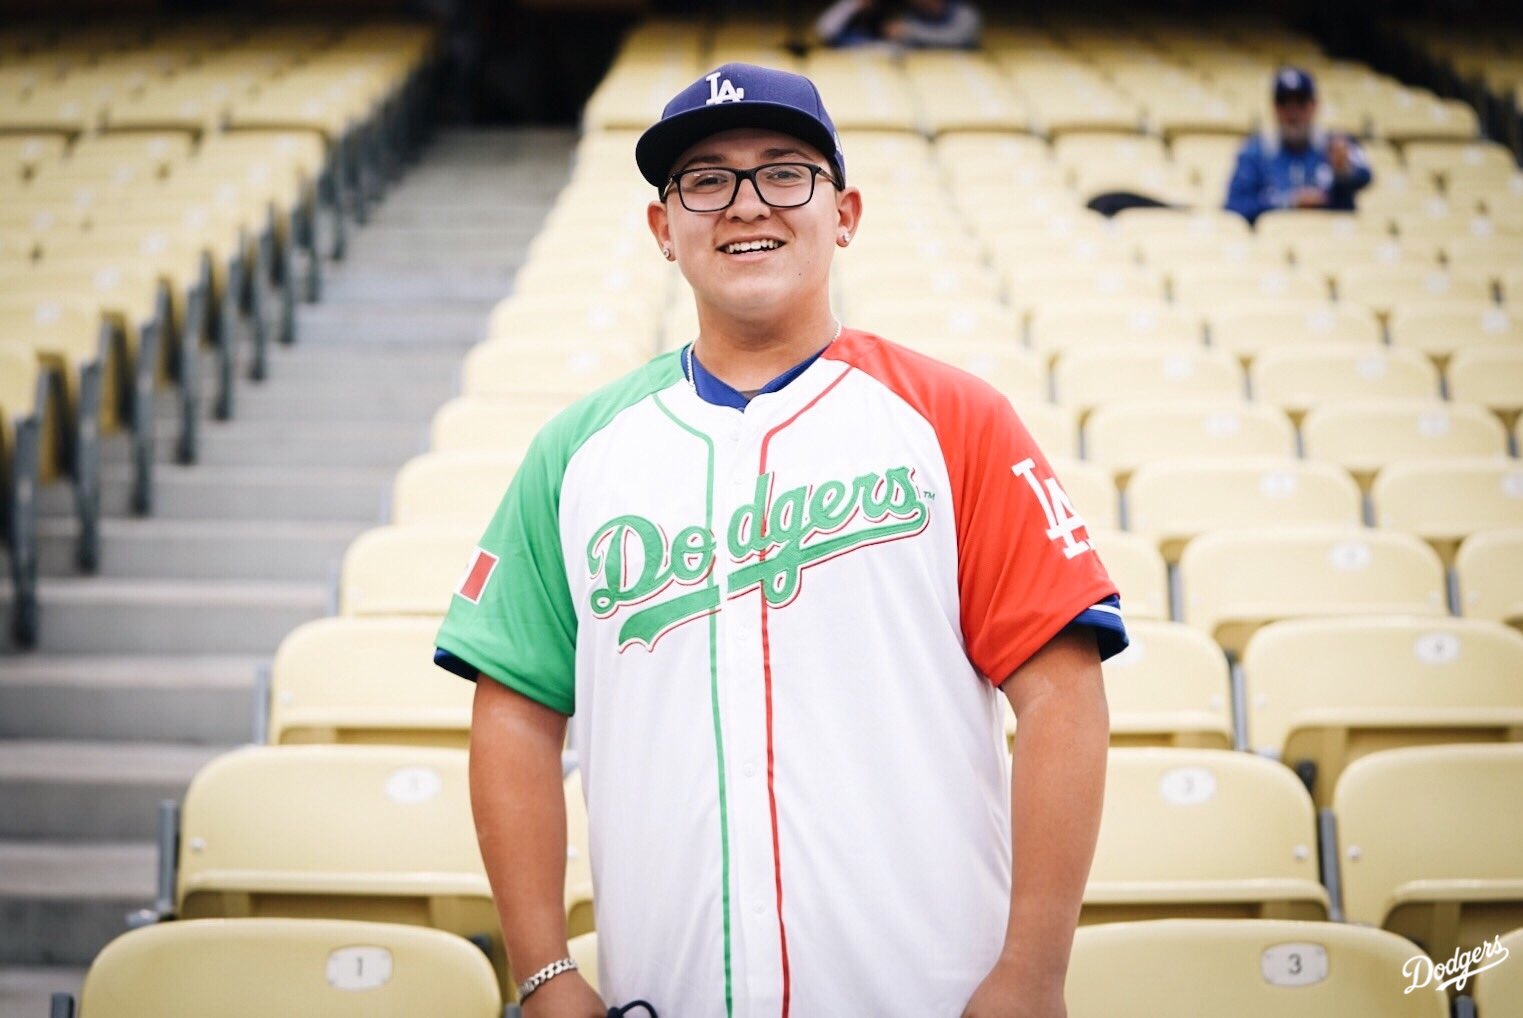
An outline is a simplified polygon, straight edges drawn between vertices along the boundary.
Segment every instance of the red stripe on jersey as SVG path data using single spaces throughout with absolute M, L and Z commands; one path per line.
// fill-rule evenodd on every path
M 498 557 L 478 548 L 475 553 L 475 557 L 456 591 L 459 595 L 472 603 L 478 603 L 486 585 L 499 561 Z
M 999 684 L 1083 611 L 1117 592 L 1093 551 L 1065 556 L 1085 534 L 1082 524 L 1056 541 L 1044 502 L 1033 493 L 1032 484 L 1012 469 L 1030 457 L 1042 482 L 1053 477 L 1052 469 L 1004 395 L 973 375 L 856 329 L 846 331 L 821 355 L 868 374 L 908 404 L 934 428 L 953 490 L 961 628 L 970 661 L 992 682 Z

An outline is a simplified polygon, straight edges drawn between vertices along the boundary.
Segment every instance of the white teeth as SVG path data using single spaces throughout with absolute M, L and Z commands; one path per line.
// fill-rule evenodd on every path
M 721 249 L 727 253 L 742 253 L 759 250 L 772 250 L 782 246 L 777 240 L 762 240 L 733 243 L 725 246 Z

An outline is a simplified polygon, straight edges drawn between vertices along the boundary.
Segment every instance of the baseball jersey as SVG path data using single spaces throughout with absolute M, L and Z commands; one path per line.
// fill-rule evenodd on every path
M 757 395 L 741 410 L 700 399 L 674 352 L 570 407 L 538 434 L 465 574 L 437 638 L 439 663 L 467 677 L 479 671 L 570 717 L 588 811 L 602 995 L 613 1004 L 638 998 L 681 1018 L 846 1014 L 956 1014 L 994 963 L 1003 942 L 1010 892 L 1009 773 L 996 686 L 1066 626 L 1093 625 L 1105 655 L 1126 646 L 1115 590 L 1051 469 L 1003 396 L 974 377 L 864 333 L 848 330 L 780 388 Z

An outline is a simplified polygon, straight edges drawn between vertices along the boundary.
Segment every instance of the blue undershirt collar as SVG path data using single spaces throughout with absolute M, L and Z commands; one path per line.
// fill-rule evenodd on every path
M 688 364 L 691 363 L 694 386 L 700 399 L 713 405 L 744 410 L 750 401 L 747 396 L 710 373 L 694 355 L 690 355 L 691 343 L 678 354 L 684 377 L 688 379 Z M 829 345 L 819 350 L 791 368 L 778 375 L 757 390 L 754 395 L 776 392 L 784 388 L 814 363 Z

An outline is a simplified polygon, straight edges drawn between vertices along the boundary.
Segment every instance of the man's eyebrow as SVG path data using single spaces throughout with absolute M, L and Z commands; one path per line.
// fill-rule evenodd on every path
M 693 156 L 677 169 L 679 173 L 699 163 L 714 164 L 720 164 L 723 160 L 720 155 L 711 153 Z
M 721 155 L 709 153 L 692 156 L 676 172 L 680 173 L 698 164 L 723 164 L 724 160 Z M 807 154 L 795 147 L 774 147 L 761 152 L 763 159 L 770 160 L 786 156 L 796 156 L 804 158 L 809 158 Z

